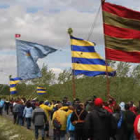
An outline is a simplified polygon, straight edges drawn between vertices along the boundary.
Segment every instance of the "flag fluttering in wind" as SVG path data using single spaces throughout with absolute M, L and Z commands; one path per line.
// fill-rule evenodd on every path
M 98 53 L 97 54 L 94 48 L 95 45 L 96 44 L 82 39 L 76 38 L 72 36 L 71 37 L 71 42 L 72 60 L 72 64 L 73 74 L 76 75 L 83 74 L 87 76 L 105 75 L 108 73 L 109 76 L 114 76 L 116 72 L 114 71 L 116 70 L 112 69 L 108 64 L 106 68 L 106 63 L 101 57 Z
M 17 50 L 17 70 L 18 76 L 22 78 L 24 80 L 36 78 L 43 76 L 41 74 L 41 72 L 37 63 L 37 61 L 39 58 L 43 58 L 49 54 L 54 52 L 58 49 L 51 48 L 53 47 L 46 46 L 39 44 L 31 42 L 24 41 L 20 40 L 16 40 Z
M 46 88 L 41 86 L 38 86 L 37 89 L 37 94 L 40 95 L 46 94 Z
M 10 78 L 10 94 L 16 94 L 17 93 L 16 86 L 22 79 L 18 77 L 14 78 Z
M 102 8 L 103 12 L 104 26 L 105 44 L 106 50 L 106 58 L 112 60 L 122 61 L 127 62 L 139 63 L 140 61 L 140 12 L 129 9 L 122 6 L 117 5 L 105 2 L 103 2 Z

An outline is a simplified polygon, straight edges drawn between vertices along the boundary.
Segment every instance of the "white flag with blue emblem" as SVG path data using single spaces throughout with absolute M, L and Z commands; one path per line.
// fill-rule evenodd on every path
M 58 49 L 55 49 L 51 47 L 35 43 L 31 42 L 29 42 L 21 40 L 16 40 L 17 52 L 17 69 L 18 77 L 20 77 L 24 80 L 25 80 L 41 77 L 41 72 L 37 63 L 37 60 L 40 58 L 42 58 L 46 56 L 50 53 L 52 53 L 56 51 Z

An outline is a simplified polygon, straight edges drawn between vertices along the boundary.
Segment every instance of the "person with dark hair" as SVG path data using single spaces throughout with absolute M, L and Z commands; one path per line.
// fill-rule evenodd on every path
M 6 112 L 8 116 L 9 112 L 10 103 L 8 99 L 5 101 L 4 108 Z
M 40 129 L 42 133 L 42 140 L 46 139 L 45 138 L 45 134 L 44 127 L 47 121 L 47 117 L 43 109 L 42 110 L 39 106 L 35 106 L 37 107 L 33 110 L 32 115 L 32 119 L 35 129 L 35 136 L 36 140 L 38 140 L 39 134 L 38 132 L 39 130 Z M 41 102 L 39 102 L 39 105 L 43 103 Z
M 18 100 L 15 100 L 13 103 L 13 122 L 14 124 L 18 124 L 18 119 L 19 109 L 19 105 Z
M 28 101 L 26 104 L 26 105 L 23 112 L 23 117 L 25 118 L 27 126 L 27 129 L 30 129 L 31 125 L 31 121 L 32 113 L 33 109 L 30 102 Z
M 104 102 L 103 104 L 103 108 L 108 111 L 108 112 L 113 113 L 113 110 L 109 107 L 109 103 L 108 102 Z
M 41 108 L 45 111 L 47 117 L 47 121 L 45 127 L 46 138 L 47 137 L 49 137 L 49 125 L 50 117 L 50 113 L 53 109 L 53 104 L 50 105 L 49 101 L 47 99 L 45 102 L 41 102 L 40 107 Z
M 71 118 L 72 119 L 70 119 L 72 123 L 75 127 L 75 139 L 78 140 L 86 140 L 84 133 L 84 127 L 85 119 L 88 113 L 84 108 L 84 104 L 83 103 L 79 103 L 77 106 L 76 110 L 72 113 Z
M 109 137 L 114 137 L 117 129 L 117 124 L 114 118 L 111 113 L 110 113 L 106 110 L 102 108 L 103 104 L 103 100 L 100 98 L 96 98 L 94 101 L 94 105 L 95 105 L 93 110 L 86 116 L 84 129 L 85 131 L 85 135 L 87 139 L 90 138 L 90 139 L 99 140 L 108 140 L 111 138 Z
M 125 104 L 125 109 L 126 111 L 124 113 L 125 129 L 125 133 L 124 131 L 125 135 L 125 139 L 123 140 L 128 140 L 132 138 L 133 136 L 133 132 L 134 128 L 133 127 L 134 121 L 136 117 L 136 116 L 133 112 L 128 109 L 130 109 L 130 105 L 129 104 Z
M 116 104 L 114 107 L 114 111 L 113 115 L 117 123 L 117 131 L 115 136 L 116 140 L 124 140 L 125 138 L 124 132 L 125 130 L 124 116 L 124 112 L 122 110 L 121 112 L 121 107 L 120 106 Z
M 24 124 L 24 119 L 23 115 L 24 107 L 26 107 L 22 104 L 24 104 L 20 99 L 18 102 L 18 120 L 17 120 L 19 125 L 23 126 Z
M 108 99 L 109 97 L 108 102 L 109 106 L 113 111 L 114 109 L 115 104 L 116 106 L 116 101 L 115 100 L 112 96 L 108 95 Z

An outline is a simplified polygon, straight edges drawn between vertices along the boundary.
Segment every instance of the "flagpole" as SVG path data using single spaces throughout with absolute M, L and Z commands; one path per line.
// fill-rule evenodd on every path
M 75 100 L 76 96 L 76 91 L 75 78 L 75 68 L 73 68 L 72 71 L 72 82 L 73 96 L 73 100 Z M 68 31 L 69 36 L 71 36 L 73 32 L 72 28 L 69 28 Z
M 108 72 L 107 62 L 106 55 L 106 50 L 105 52 L 105 57 L 106 71 L 106 81 L 107 93 L 107 97 L 106 98 L 108 99 L 110 95 L 110 84 Z M 101 0 L 101 6 L 105 1 L 106 0 Z M 102 10 L 102 19 L 104 22 L 103 12 Z M 104 38 L 105 45 L 106 47 L 105 36 Z M 104 31 L 104 26 L 103 29 Z
M 12 75 L 9 75 L 9 81 L 10 83 L 10 79 L 12 78 Z M 10 85 L 9 87 L 9 92 L 10 90 Z M 11 96 L 11 91 L 10 94 L 9 96 Z
M 18 52 L 17 43 L 16 39 L 21 37 L 21 34 L 15 34 L 15 38 L 16 48 L 17 62 L 17 76 L 19 74 L 18 67 Z

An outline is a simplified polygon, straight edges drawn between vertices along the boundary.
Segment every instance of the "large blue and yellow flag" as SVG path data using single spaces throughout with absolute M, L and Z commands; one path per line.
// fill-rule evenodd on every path
M 16 40 L 17 52 L 17 70 L 18 76 L 22 78 L 24 80 L 36 78 L 43 76 L 41 74 L 41 72 L 37 63 L 37 60 L 40 58 L 42 58 L 46 56 L 51 53 L 55 52 L 58 49 L 51 48 L 53 47 L 46 46 L 39 44 L 31 42 L 24 41 L 20 40 Z
M 17 93 L 16 86 L 21 80 L 21 78 L 17 77 L 15 78 L 10 78 L 10 94 L 16 94 Z
M 72 36 L 71 37 L 71 46 L 72 60 L 72 64 L 73 74 L 76 75 L 83 74 L 87 76 L 105 75 L 108 73 L 109 76 L 114 76 L 116 72 L 114 71 L 116 70 L 112 69 L 108 64 L 106 68 L 106 63 L 101 56 L 97 53 L 96 52 L 94 48 L 95 45 L 96 44 L 82 39 L 76 38 Z
M 40 95 L 46 94 L 46 88 L 41 86 L 38 86 L 37 89 L 37 94 Z

